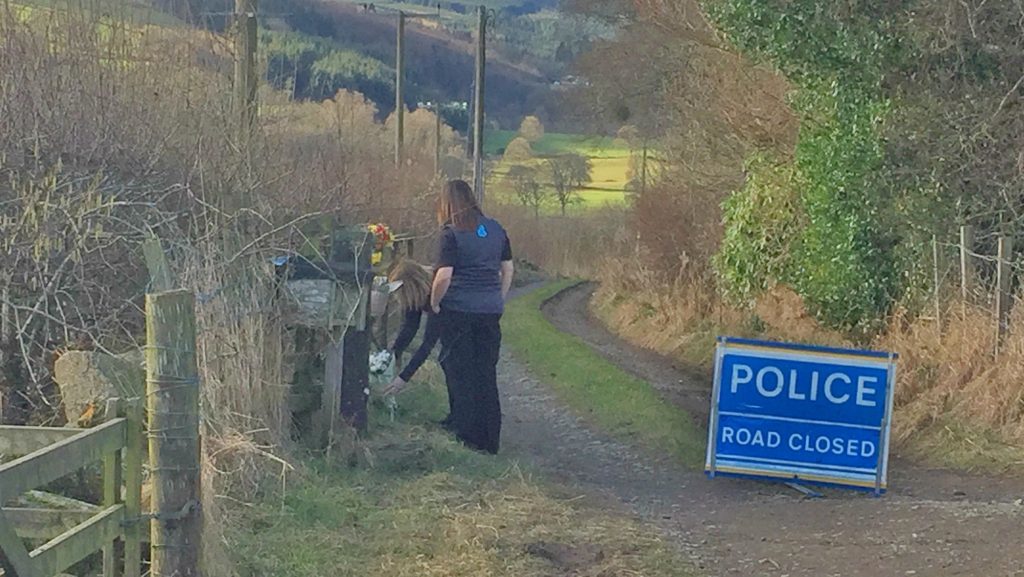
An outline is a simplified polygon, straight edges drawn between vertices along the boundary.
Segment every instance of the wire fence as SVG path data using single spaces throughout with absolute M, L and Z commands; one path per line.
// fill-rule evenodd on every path
M 1010 312 L 1020 299 L 1018 279 L 1024 270 L 1024 264 L 1015 256 L 1012 236 L 995 233 L 990 233 L 984 237 L 976 237 L 971 226 L 962 226 L 956 242 L 941 242 L 937 237 L 933 237 L 932 265 L 933 277 L 931 297 L 934 305 L 934 318 L 941 332 L 951 296 L 955 294 L 961 302 L 962 307 L 977 307 L 991 311 L 995 347 L 994 354 L 998 356 L 1004 339 L 1009 329 Z M 978 252 L 977 246 L 994 243 L 995 254 Z

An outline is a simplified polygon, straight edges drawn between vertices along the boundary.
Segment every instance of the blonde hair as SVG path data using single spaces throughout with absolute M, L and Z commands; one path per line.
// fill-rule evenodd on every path
M 428 305 L 432 289 L 433 275 L 431 271 L 421 264 L 410 259 L 404 259 L 395 264 L 388 276 L 389 282 L 402 281 L 402 285 L 395 293 L 399 303 L 403 310 L 425 309 Z

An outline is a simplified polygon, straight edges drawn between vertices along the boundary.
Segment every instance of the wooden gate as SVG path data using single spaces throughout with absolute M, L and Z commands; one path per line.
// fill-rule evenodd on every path
M 141 514 L 143 435 L 140 401 L 107 403 L 107 414 L 115 417 L 91 429 L 40 427 L 0 426 L 0 454 L 17 458 L 0 465 L 0 506 L 25 493 L 97 463 L 103 466 L 103 504 L 94 510 L 73 510 L 34 508 L 0 508 L 0 575 L 7 577 L 53 577 L 92 554 L 103 550 L 103 577 L 114 577 L 120 574 L 121 565 L 116 555 L 115 542 L 122 541 L 124 554 L 123 573 L 126 577 L 138 577 L 141 569 L 141 535 L 146 526 Z M 26 546 L 26 540 L 44 543 L 31 549 Z

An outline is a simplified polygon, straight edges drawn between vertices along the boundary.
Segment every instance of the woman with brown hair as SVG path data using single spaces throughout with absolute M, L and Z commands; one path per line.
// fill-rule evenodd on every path
M 397 286 L 392 294 L 397 298 L 400 308 L 404 313 L 402 325 L 391 350 L 396 360 L 400 358 L 409 346 L 419 330 L 423 315 L 428 316 L 422 342 L 401 371 L 384 391 L 386 395 L 397 394 L 403 390 L 434 349 L 440 338 L 442 318 L 430 308 L 433 274 L 429 268 L 409 259 L 403 259 L 397 263 L 388 276 L 389 283 Z M 450 415 L 442 422 L 442 426 L 447 426 L 450 422 L 454 399 L 449 389 Z
M 445 357 L 442 363 L 454 401 L 451 428 L 459 439 L 472 448 L 493 454 L 498 452 L 500 442 L 501 414 L 496 372 L 501 340 L 500 321 L 514 272 L 510 243 L 506 232 L 499 223 L 483 214 L 469 185 L 461 179 L 447 182 L 438 199 L 438 220 L 442 227 L 439 255 L 431 296 L 431 310 L 445 315 L 440 335 Z

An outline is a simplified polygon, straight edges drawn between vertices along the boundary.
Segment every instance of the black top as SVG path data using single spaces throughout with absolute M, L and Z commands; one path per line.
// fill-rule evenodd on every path
M 423 339 L 421 344 L 399 375 L 404 382 L 409 382 L 428 357 L 436 345 L 440 337 L 441 329 L 441 323 L 439 315 L 417 309 L 413 309 L 406 312 L 403 322 L 393 348 L 396 355 L 401 355 L 410 344 L 419 329 L 422 315 L 426 314 L 427 321 Z
M 470 313 L 502 314 L 505 302 L 502 297 L 500 271 L 502 262 L 512 260 L 512 253 L 507 233 L 497 221 L 481 215 L 477 229 L 465 231 L 446 225 L 442 231 L 439 255 L 437 263 L 438 268 L 453 267 L 453 273 L 450 287 L 441 303 L 442 309 Z

